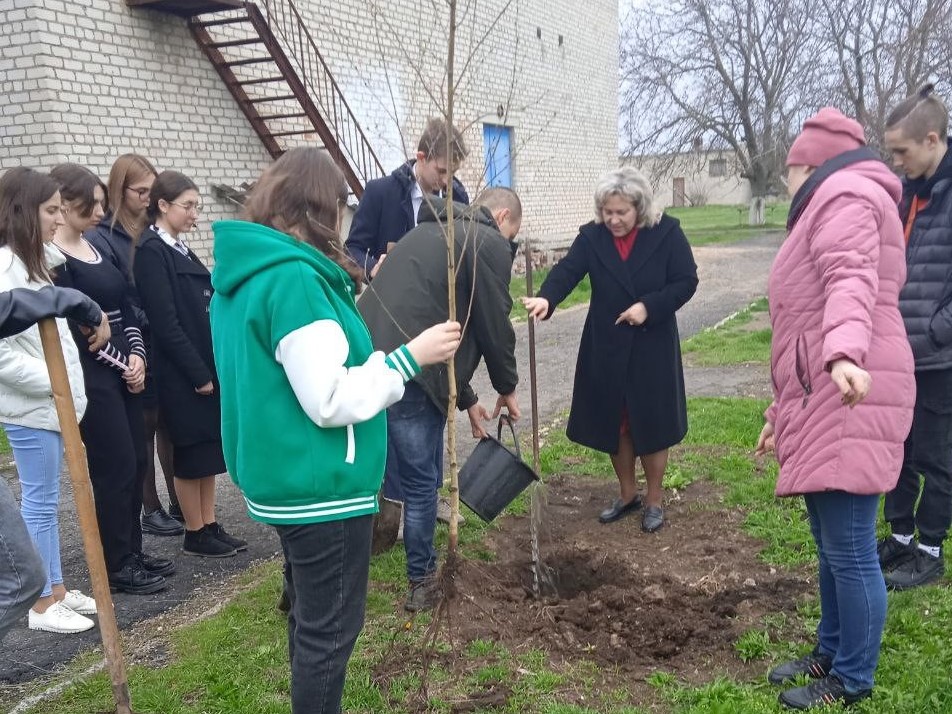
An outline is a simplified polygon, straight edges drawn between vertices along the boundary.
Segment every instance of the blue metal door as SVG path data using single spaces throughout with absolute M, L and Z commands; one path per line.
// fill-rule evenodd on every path
M 503 187 L 512 188 L 512 166 L 511 143 L 512 131 L 511 127 L 488 124 L 484 124 L 485 174 L 487 187 Z

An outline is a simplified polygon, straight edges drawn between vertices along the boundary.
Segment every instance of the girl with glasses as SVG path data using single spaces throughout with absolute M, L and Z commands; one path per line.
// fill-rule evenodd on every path
M 200 203 L 196 185 L 181 173 L 166 170 L 158 176 L 152 186 L 147 214 L 151 224 L 142 234 L 133 266 L 135 280 L 152 332 L 152 358 L 159 404 L 173 445 L 173 471 L 175 486 L 185 521 L 184 553 L 204 557 L 229 557 L 248 547 L 246 542 L 227 533 L 217 521 L 215 513 L 215 477 L 226 470 L 222 451 L 220 407 L 208 312 L 212 294 L 210 273 L 195 254 L 185 246 L 180 237 L 194 228 Z

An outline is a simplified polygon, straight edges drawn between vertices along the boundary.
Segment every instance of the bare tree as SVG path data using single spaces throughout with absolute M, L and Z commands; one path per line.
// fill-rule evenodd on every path
M 763 223 L 763 199 L 779 178 L 785 149 L 794 124 L 811 102 L 818 79 L 816 60 L 818 42 L 813 29 L 815 0 L 672 0 L 631 11 L 622 39 L 623 106 L 631 153 L 652 153 L 684 150 L 701 136 L 707 145 L 733 150 L 752 190 L 751 224 Z
M 880 145 L 890 109 L 930 78 L 947 77 L 952 65 L 952 2 L 944 0 L 820 0 L 824 22 L 819 25 L 826 56 L 832 59 L 831 90 L 835 103 L 857 118 L 866 128 L 869 142 Z

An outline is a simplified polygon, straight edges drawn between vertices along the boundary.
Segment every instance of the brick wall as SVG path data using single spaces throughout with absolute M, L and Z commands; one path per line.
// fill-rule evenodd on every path
M 212 183 L 235 185 L 254 179 L 270 160 L 260 141 L 180 19 L 153 11 L 129 8 L 120 0 L 0 0 L 0 88 L 5 100 L 0 112 L 0 168 L 24 164 L 44 169 L 64 159 L 83 163 L 105 177 L 115 156 L 133 150 L 148 156 L 159 168 L 176 168 L 193 178 L 203 190 L 207 210 L 191 242 L 206 258 L 210 251 L 210 221 L 235 215 L 234 207 L 207 192 Z M 524 199 L 524 234 L 548 245 L 565 244 L 591 215 L 591 193 L 597 175 L 617 164 L 617 4 L 612 0 L 598 0 L 584 8 L 569 0 L 486 1 L 464 4 L 474 14 L 463 19 L 458 38 L 457 75 L 462 72 L 456 106 L 457 125 L 464 126 L 471 154 L 460 175 L 473 195 L 483 183 L 482 123 L 506 124 L 514 130 L 514 187 Z M 410 1 L 342 3 L 325 0 L 295 0 L 327 62 L 388 172 L 412 152 L 426 118 L 441 111 L 446 19 L 435 16 L 434 4 Z

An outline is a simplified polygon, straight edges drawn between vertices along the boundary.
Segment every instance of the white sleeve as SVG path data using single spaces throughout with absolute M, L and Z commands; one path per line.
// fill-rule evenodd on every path
M 338 427 L 366 421 L 403 397 L 405 383 L 421 371 L 404 345 L 388 355 L 381 352 L 373 352 L 364 364 L 348 368 L 344 366 L 349 350 L 346 336 L 338 323 L 332 320 L 319 320 L 291 332 L 280 341 L 275 351 L 275 358 L 282 366 L 300 405 L 308 416 L 320 427 Z

